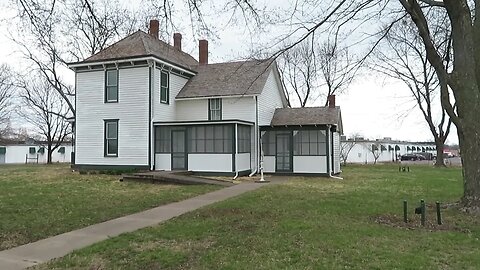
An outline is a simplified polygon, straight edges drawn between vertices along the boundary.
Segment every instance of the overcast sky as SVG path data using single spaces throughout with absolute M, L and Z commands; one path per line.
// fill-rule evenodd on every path
M 337 96 L 337 105 L 341 106 L 345 135 L 359 134 L 372 139 L 387 137 L 400 140 L 415 141 L 432 141 L 432 136 L 418 108 L 414 107 L 415 103 L 409 94 L 409 90 L 402 84 L 393 80 L 366 70 L 361 73 L 344 93 Z M 258 44 L 258 39 L 270 41 L 279 35 L 264 33 L 253 35 L 241 27 L 227 26 L 220 24 L 216 33 L 219 39 L 209 42 L 209 63 L 235 60 L 248 54 L 254 44 Z M 4 22 L 0 27 L 0 63 L 7 63 L 14 67 L 20 67 L 24 61 L 12 41 L 8 40 L 8 28 Z M 198 46 L 191 35 L 185 34 L 181 46 L 193 56 L 198 59 Z M 453 144 L 458 142 L 456 132 L 453 128 L 447 143 Z M 65 76 L 73 82 L 73 72 L 67 72 Z M 12 14 L 2 12 L 0 16 L 4 18 Z M 188 27 L 188 21 L 182 21 L 183 27 Z M 323 104 L 311 104 L 320 106 Z

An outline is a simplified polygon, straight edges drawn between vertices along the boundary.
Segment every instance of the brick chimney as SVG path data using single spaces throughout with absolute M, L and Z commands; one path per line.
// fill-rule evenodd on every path
M 179 51 L 181 51 L 181 45 L 182 35 L 179 33 L 174 33 L 173 37 L 174 41 L 174 48 L 178 50 Z
M 149 34 L 151 35 L 157 39 L 159 38 L 159 21 L 157 20 L 150 20 L 149 30 Z
M 328 107 L 331 108 L 335 108 L 336 104 L 335 106 L 335 95 L 329 95 L 327 98 L 328 103 Z
M 208 63 L 208 41 L 206 40 L 199 40 L 199 64 L 202 65 L 207 65 Z

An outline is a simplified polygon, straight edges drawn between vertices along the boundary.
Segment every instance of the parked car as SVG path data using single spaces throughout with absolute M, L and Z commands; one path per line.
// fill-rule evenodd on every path
M 426 161 L 427 160 L 433 160 L 433 155 L 432 153 L 422 152 L 416 152 L 412 154 L 416 155 L 420 155 L 424 157 Z
M 415 161 L 426 160 L 426 159 L 423 155 L 415 154 L 404 154 L 406 155 L 402 155 L 400 159 L 402 160 L 400 161 Z

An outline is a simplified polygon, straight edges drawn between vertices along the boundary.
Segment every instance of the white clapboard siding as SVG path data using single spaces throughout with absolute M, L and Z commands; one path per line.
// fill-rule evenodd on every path
M 255 120 L 255 101 L 253 97 L 234 97 L 230 98 L 222 98 L 222 120 L 240 120 L 254 122 Z M 192 100 L 176 100 L 176 121 L 208 121 L 208 99 L 196 99 Z
M 204 121 L 208 120 L 208 99 L 196 99 L 194 100 L 176 100 L 176 121 Z
M 256 113 L 255 110 L 255 101 L 254 97 L 250 97 L 222 98 L 222 120 L 240 120 L 252 122 L 255 122 Z
M 115 165 L 148 165 L 148 123 L 149 71 L 148 67 L 119 69 L 119 103 L 104 103 L 104 93 L 105 71 L 98 71 L 77 73 L 77 86 L 76 145 L 76 164 Z M 104 157 L 104 119 L 119 119 L 119 142 L 118 157 Z
M 281 95 L 282 88 L 276 75 L 273 69 L 270 72 L 263 90 L 261 94 L 258 98 L 259 120 L 259 126 L 269 126 L 274 113 L 276 108 L 280 108 L 284 107 L 282 100 Z
M 161 77 L 160 74 L 160 70 L 156 68 L 154 73 L 155 75 L 153 89 L 153 97 L 152 101 L 153 107 L 153 120 L 159 122 L 171 122 L 176 120 L 176 112 L 178 103 L 174 100 L 177 95 L 187 82 L 188 80 L 185 78 L 172 73 L 170 73 L 169 78 L 169 104 L 165 104 L 160 102 L 160 81 Z

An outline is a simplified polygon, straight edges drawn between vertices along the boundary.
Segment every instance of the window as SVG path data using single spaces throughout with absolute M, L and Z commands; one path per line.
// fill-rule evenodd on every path
M 36 152 L 36 148 L 34 147 L 29 147 L 29 153 L 31 154 L 35 154 Z
M 313 156 L 326 155 L 326 134 L 324 130 L 302 130 L 300 131 L 293 131 L 294 143 L 294 155 L 305 156 Z
M 165 71 L 162 70 L 160 73 L 160 102 L 162 103 L 169 104 L 169 73 Z
M 250 126 L 248 126 L 238 125 L 238 131 L 237 129 L 238 137 L 238 153 L 250 153 L 251 151 L 251 130 Z
M 58 153 L 63 154 L 65 154 L 65 147 L 60 147 L 58 151 Z
M 219 98 L 215 98 L 217 99 L 209 99 L 208 102 L 209 112 L 208 114 L 209 120 L 221 120 L 222 118 L 222 100 Z
M 115 157 L 118 156 L 118 120 L 105 120 L 105 134 L 104 155 L 107 156 L 111 156 Z
M 171 132 L 172 128 L 166 126 L 156 127 L 155 138 L 155 152 L 158 153 L 170 153 L 171 151 Z
M 106 74 L 105 85 L 105 102 L 118 102 L 118 70 L 107 70 L 105 74 Z
M 0 154 L 4 154 L 2 155 L 6 154 L 6 147 L 0 147 Z
M 189 127 L 187 133 L 188 133 L 189 153 L 232 153 L 233 143 L 233 125 L 206 125 L 204 126 L 195 126 Z

